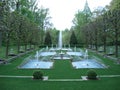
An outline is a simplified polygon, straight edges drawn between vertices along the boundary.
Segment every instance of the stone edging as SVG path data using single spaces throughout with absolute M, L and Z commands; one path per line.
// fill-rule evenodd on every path
M 82 79 L 48 79 L 48 76 L 43 76 L 43 81 L 85 81 L 89 79 L 85 78 L 88 76 L 81 76 Z M 33 76 L 19 76 L 5 75 L 0 75 L 0 77 L 5 78 L 33 78 Z M 114 77 L 120 77 L 120 75 L 99 75 L 98 78 L 101 77 L 109 78 Z

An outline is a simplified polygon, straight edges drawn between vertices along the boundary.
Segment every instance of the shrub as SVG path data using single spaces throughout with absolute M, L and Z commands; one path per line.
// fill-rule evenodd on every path
M 40 71 L 35 71 L 33 74 L 33 79 L 38 79 L 42 80 L 43 78 L 43 73 Z
M 93 79 L 93 80 L 97 79 L 97 73 L 93 70 L 89 70 L 87 73 L 87 78 L 89 79 Z

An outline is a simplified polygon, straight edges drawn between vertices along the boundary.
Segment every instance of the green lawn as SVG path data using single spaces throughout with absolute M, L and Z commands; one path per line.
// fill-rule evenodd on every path
M 101 78 L 101 80 L 96 81 L 92 80 L 94 81 L 88 81 L 72 82 L 60 82 L 54 81 L 56 82 L 44 81 L 34 80 L 30 79 L 12 78 L 0 78 L 0 90 L 120 90 L 120 85 L 119 87 L 120 81 L 120 77 L 118 78 Z
M 53 82 L 49 81 L 45 81 L 33 80 L 30 78 L 0 78 L 0 90 L 120 90 L 120 85 L 119 87 L 120 81 L 120 77 L 116 77 L 112 78 L 100 78 L 100 80 L 94 81 L 95 80 L 83 81 L 78 81 L 80 82 L 73 81 L 67 82 L 69 81 L 62 82 L 64 81 L 55 81 Z M 87 73 L 88 69 L 74 69 L 72 66 L 70 61 L 68 60 L 56 60 L 52 69 L 48 70 L 41 70 L 44 74 L 45 76 L 49 76 L 49 79 L 81 79 L 81 76 L 86 75 L 86 71 Z M 29 54 L 26 55 L 21 57 L 20 57 L 16 59 L 10 63 L 6 65 L 0 65 L 0 75 L 13 75 L 22 76 L 26 75 L 28 76 L 32 76 L 32 75 L 35 70 L 17 69 L 17 66 L 23 61 L 25 57 L 29 56 Z M 95 53 L 91 53 L 89 54 L 93 54 L 97 56 L 103 60 L 105 64 L 110 66 L 109 68 L 105 69 L 95 69 L 98 75 L 120 75 L 120 65 L 116 65 L 113 61 L 106 59 L 101 56 L 95 54 Z

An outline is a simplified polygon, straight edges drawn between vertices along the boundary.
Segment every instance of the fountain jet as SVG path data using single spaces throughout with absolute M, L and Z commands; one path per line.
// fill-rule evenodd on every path
M 58 48 L 62 49 L 62 31 L 59 31 L 59 37 L 58 44 Z

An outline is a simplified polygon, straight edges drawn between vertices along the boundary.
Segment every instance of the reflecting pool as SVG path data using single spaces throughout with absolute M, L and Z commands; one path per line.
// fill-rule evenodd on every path
M 53 64 L 53 62 L 42 61 L 32 60 L 28 60 L 30 61 L 24 64 L 19 66 L 19 68 L 24 69 L 34 69 L 38 68 L 43 69 L 48 69 L 52 68 Z
M 59 50 L 57 49 L 59 48 L 52 48 L 51 51 L 48 47 L 45 49 L 43 49 L 39 51 L 36 51 L 35 55 L 32 55 L 25 59 L 20 66 L 18 66 L 19 68 L 24 69 L 49 69 L 53 67 L 54 61 L 55 60 L 70 60 L 73 67 L 77 69 L 82 68 L 106 68 L 108 67 L 104 64 L 103 60 L 100 59 L 94 56 L 90 56 L 87 49 L 85 50 L 77 49 L 77 51 L 75 47 L 75 50 L 69 49 L 71 48 L 65 49 L 67 48 L 63 48 Z M 71 50 L 73 51 L 70 51 Z
M 98 62 L 93 59 L 87 59 L 89 60 L 84 60 L 73 62 L 72 63 L 73 67 L 77 69 L 82 68 L 105 68 L 107 67 L 103 64 Z

